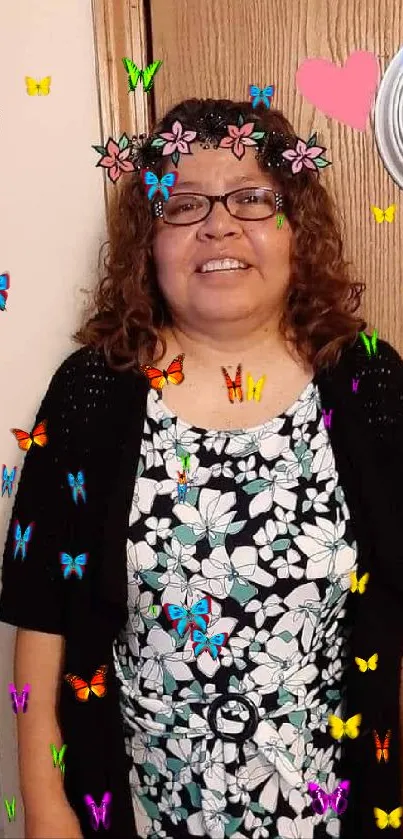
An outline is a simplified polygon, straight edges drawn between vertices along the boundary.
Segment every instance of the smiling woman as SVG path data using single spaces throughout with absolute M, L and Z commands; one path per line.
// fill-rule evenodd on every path
M 379 828 L 400 826 L 399 684 L 403 639 L 403 506 L 400 482 L 403 459 L 403 363 L 390 345 L 364 333 L 365 321 L 355 314 L 360 294 L 345 259 L 334 207 L 317 174 L 327 164 L 313 138 L 303 143 L 280 112 L 242 102 L 189 100 L 174 107 L 135 152 L 127 180 L 117 187 L 105 273 L 94 293 L 95 310 L 75 336 L 84 346 L 66 360 L 53 378 L 36 421 L 47 417 L 49 441 L 42 452 L 33 444 L 25 462 L 6 543 L 0 618 L 26 630 L 16 649 L 16 685 L 21 689 L 23 675 L 33 686 L 28 725 L 21 721 L 21 765 L 30 837 L 92 835 L 102 819 L 111 839 L 226 839 L 328 839 L 376 839 Z M 44 760 L 39 780 L 49 791 L 45 824 L 38 810 L 33 758 L 44 730 L 58 746 L 67 743 L 64 789 L 50 777 Z M 34 535 L 21 562 L 15 536 L 34 522 Z M 40 660 L 39 708 L 33 681 Z M 55 693 L 59 670 L 64 667 L 60 701 Z M 56 633 L 56 642 L 45 643 L 46 633 Z

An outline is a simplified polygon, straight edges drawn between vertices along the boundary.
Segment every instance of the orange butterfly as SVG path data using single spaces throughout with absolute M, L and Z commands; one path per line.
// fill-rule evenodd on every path
M 75 691 L 77 699 L 82 702 L 87 701 L 92 691 L 98 698 L 102 698 L 106 693 L 106 676 L 108 665 L 103 665 L 96 670 L 94 675 L 90 682 L 88 682 L 77 676 L 70 673 L 64 676 L 65 679 Z
M 33 444 L 43 447 L 47 444 L 48 440 L 46 430 L 47 420 L 44 420 L 35 427 L 31 434 L 19 429 L 11 429 L 12 434 L 13 433 L 17 440 L 19 448 L 25 451 L 29 450 Z
M 167 382 L 169 382 L 176 385 L 181 383 L 184 379 L 184 375 L 182 371 L 184 354 L 180 354 L 174 358 L 167 370 L 163 369 L 162 371 L 149 365 L 145 365 L 140 368 L 146 375 L 152 388 L 159 390 L 163 388 Z
M 241 364 L 239 364 L 236 373 L 235 379 L 233 382 L 224 367 L 221 368 L 224 376 L 228 391 L 228 396 L 231 403 L 234 403 L 235 396 L 241 403 L 243 400 L 243 395 L 241 381 Z
M 383 744 L 382 743 L 377 732 L 374 729 L 373 733 L 375 741 L 376 751 L 376 758 L 379 763 L 383 759 L 387 763 L 389 759 L 389 746 L 391 735 L 391 729 L 389 729 L 386 734 Z

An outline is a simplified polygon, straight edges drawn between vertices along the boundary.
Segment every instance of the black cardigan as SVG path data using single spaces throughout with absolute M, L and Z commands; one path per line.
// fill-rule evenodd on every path
M 19 627 L 64 635 L 66 644 L 64 670 L 90 680 L 98 666 L 108 663 L 107 696 L 78 703 L 70 686 L 62 679 L 59 712 L 63 742 L 68 745 L 65 757 L 65 789 L 86 837 L 94 835 L 82 797 L 89 793 L 99 805 L 105 791 L 112 791 L 110 839 L 131 839 L 136 836 L 112 652 L 113 642 L 127 618 L 126 537 L 145 413 L 148 384 L 144 377 L 129 372 L 117 374 L 107 366 L 103 353 L 85 347 L 71 354 L 55 372 L 35 420 L 47 419 L 49 443 L 43 448 L 33 445 L 26 455 L 8 529 L 3 562 L 0 620 Z M 379 835 L 373 812 L 374 805 L 389 812 L 400 804 L 399 731 L 399 688 L 403 630 L 403 362 L 388 342 L 378 341 L 377 355 L 369 357 L 360 337 L 352 347 L 344 349 L 337 366 L 316 376 L 324 411 L 333 410 L 329 433 L 339 475 L 349 508 L 358 548 L 358 576 L 369 570 L 370 578 L 364 594 L 350 593 L 346 602 L 353 625 L 352 654 L 366 659 L 378 651 L 378 670 L 361 674 L 354 662 L 347 672 L 347 717 L 362 713 L 360 736 L 355 740 L 343 740 L 343 777 L 352 781 L 342 829 L 343 839 L 370 839 Z M 59 557 L 61 550 L 75 556 L 86 551 L 90 554 L 83 579 L 63 579 Z M 29 523 L 36 522 L 25 561 L 13 556 L 13 524 L 17 518 L 24 532 Z M 76 473 L 84 470 L 87 502 L 75 504 L 66 473 Z M 373 729 L 383 738 L 388 728 L 392 730 L 389 763 L 376 762 Z M 360 379 L 355 393 L 352 379 Z

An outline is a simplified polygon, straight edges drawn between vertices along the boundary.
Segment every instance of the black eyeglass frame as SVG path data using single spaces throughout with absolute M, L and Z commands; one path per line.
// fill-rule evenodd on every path
M 245 221 L 261 221 L 271 218 L 283 209 L 283 194 L 269 187 L 242 187 L 221 195 L 206 195 L 201 193 L 191 192 L 175 193 L 175 195 L 190 196 L 197 196 L 205 198 L 209 201 L 209 208 L 206 215 L 196 221 L 190 222 L 179 223 L 167 221 L 164 217 L 163 211 L 163 207 L 166 202 L 158 198 L 153 205 L 153 211 L 156 218 L 160 218 L 167 224 L 174 226 L 188 226 L 202 222 L 211 214 L 214 204 L 218 202 L 222 203 L 229 214 L 234 218 Z M 231 195 L 248 190 L 249 189 L 258 189 L 267 192 L 273 193 L 275 197 L 275 207 L 273 213 L 260 219 L 242 218 L 231 213 L 228 207 L 228 200 Z

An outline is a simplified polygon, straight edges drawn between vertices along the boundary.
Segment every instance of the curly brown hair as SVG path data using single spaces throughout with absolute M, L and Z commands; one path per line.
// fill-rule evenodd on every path
M 292 230 L 290 279 L 279 329 L 281 334 L 291 340 L 299 356 L 311 364 L 315 372 L 337 363 L 344 344 L 352 345 L 368 323 L 354 314 L 360 304 L 365 284 L 351 281 L 350 265 L 344 258 L 340 223 L 334 202 L 320 182 L 317 173 L 304 169 L 297 175 L 291 175 L 289 165 L 271 168 L 276 184 L 283 194 L 284 210 Z M 102 245 L 99 255 L 99 280 L 91 295 L 92 314 L 84 312 L 82 327 L 71 337 L 79 343 L 103 350 L 109 366 L 115 371 L 138 370 L 140 365 L 160 360 L 166 350 L 166 344 L 160 333 L 162 327 L 171 325 L 172 319 L 158 286 L 156 269 L 152 256 L 154 218 L 139 171 L 124 176 L 116 187 L 108 220 L 109 240 Z M 294 146 L 297 138 L 292 126 L 280 111 L 260 105 L 252 110 L 250 102 L 189 99 L 173 107 L 154 128 L 153 135 L 170 130 L 173 122 L 178 119 L 187 130 L 206 123 L 206 116 L 213 111 L 224 116 L 226 123 L 236 124 L 240 113 L 246 122 L 255 122 L 260 131 L 280 133 L 291 139 Z M 167 158 L 160 157 L 152 168 L 160 178 Z M 267 158 L 261 155 L 258 161 L 261 170 L 267 172 Z M 105 273 L 101 276 L 100 264 L 105 246 L 109 249 L 103 261 Z

